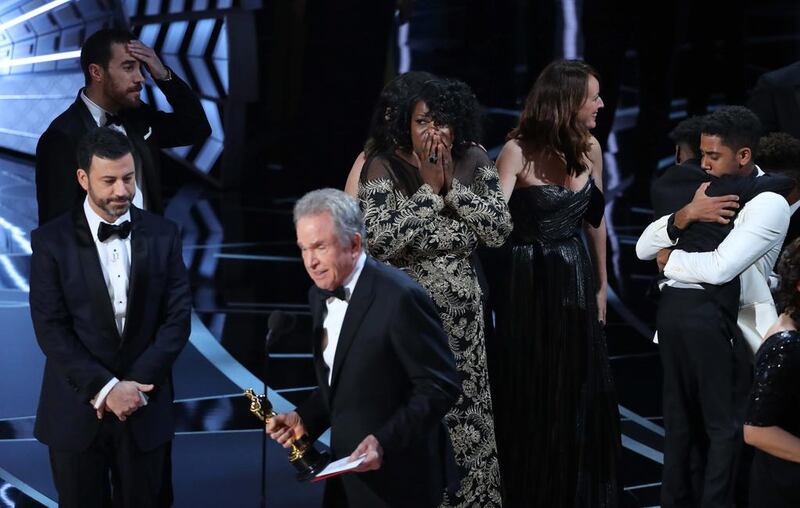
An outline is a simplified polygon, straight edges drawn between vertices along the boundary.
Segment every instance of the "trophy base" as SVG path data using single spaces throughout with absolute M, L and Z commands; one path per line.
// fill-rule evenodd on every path
M 312 479 L 330 463 L 330 456 L 327 452 L 323 453 L 316 452 L 318 453 L 308 453 L 291 462 L 294 467 L 298 470 L 296 477 L 298 481 L 304 482 Z

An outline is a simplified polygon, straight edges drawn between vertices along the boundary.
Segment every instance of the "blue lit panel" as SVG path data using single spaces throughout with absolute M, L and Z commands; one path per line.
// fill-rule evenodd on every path
M 161 49 L 162 53 L 175 54 L 179 52 L 182 42 L 188 27 L 188 22 L 183 21 L 181 22 L 174 22 L 169 25 L 165 39 Z
M 146 0 L 145 15 L 156 15 L 160 12 L 161 2 L 160 0 Z
M 209 72 L 209 68 L 202 58 L 194 57 L 190 57 L 188 60 L 193 74 L 200 89 L 199 92 L 204 96 L 216 98 L 218 96 L 216 86 Z
M 215 19 L 200 20 L 196 23 L 190 44 L 187 52 L 189 56 L 203 56 L 205 52 L 216 23 Z
M 152 24 L 148 25 L 144 25 L 138 37 L 140 41 L 144 44 L 150 47 L 154 47 L 160 31 L 160 25 L 156 24 Z

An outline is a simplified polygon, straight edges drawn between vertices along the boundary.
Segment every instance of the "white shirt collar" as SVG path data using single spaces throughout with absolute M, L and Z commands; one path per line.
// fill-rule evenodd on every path
M 348 303 L 357 283 L 366 261 L 366 253 L 362 251 L 357 260 L 354 268 L 350 275 L 345 280 L 343 285 Z
M 99 224 L 102 222 L 108 222 L 103 219 L 90 207 L 88 194 L 84 202 L 84 210 L 91 234 L 95 242 L 99 242 L 98 234 Z M 130 208 L 126 213 L 119 217 L 112 225 L 117 225 L 127 220 L 130 220 Z
M 80 91 L 80 96 L 98 126 L 103 126 L 106 122 L 105 123 L 106 116 L 112 114 L 101 107 L 91 100 L 85 93 L 85 88 Z

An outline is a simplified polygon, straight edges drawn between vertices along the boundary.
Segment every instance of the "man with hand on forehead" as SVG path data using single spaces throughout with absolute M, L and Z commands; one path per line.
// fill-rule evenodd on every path
M 88 131 L 105 126 L 115 129 L 128 137 L 138 157 L 134 201 L 135 206 L 157 213 L 163 213 L 160 176 L 159 152 L 161 148 L 190 145 L 200 142 L 212 133 L 201 103 L 189 86 L 164 65 L 152 49 L 145 45 L 128 31 L 117 29 L 102 29 L 88 37 L 82 46 L 80 62 L 86 84 L 72 105 L 54 120 L 40 138 L 36 152 L 36 185 L 40 225 L 68 210 L 83 200 L 83 192 L 74 177 L 78 167 L 75 155 L 78 142 Z M 147 70 L 173 109 L 172 114 L 160 111 L 140 100 L 145 78 L 143 68 Z

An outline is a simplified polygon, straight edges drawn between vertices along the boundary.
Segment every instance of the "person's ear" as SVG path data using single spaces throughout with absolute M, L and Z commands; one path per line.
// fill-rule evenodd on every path
M 101 65 L 95 63 L 91 63 L 88 67 L 89 74 L 93 82 L 97 82 L 99 83 L 103 81 L 105 77 L 105 71 Z
M 749 164 L 752 160 L 752 150 L 748 147 L 743 147 L 737 151 L 737 160 L 740 167 L 743 167 Z
M 77 178 L 78 182 L 85 191 L 88 191 L 89 185 L 89 176 L 87 172 L 83 169 L 79 168 L 76 173 Z

